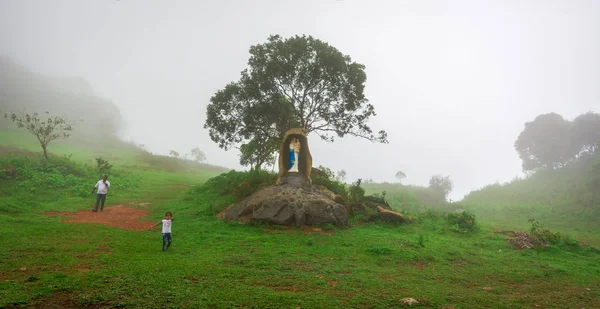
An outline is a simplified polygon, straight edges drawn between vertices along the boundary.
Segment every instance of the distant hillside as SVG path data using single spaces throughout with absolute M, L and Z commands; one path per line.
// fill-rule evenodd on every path
M 19 112 L 24 111 L 30 113 L 42 113 L 47 111 L 54 115 L 64 116 L 71 121 L 83 121 L 78 123 L 74 132 L 74 137 L 115 137 L 118 131 L 123 128 L 124 124 L 118 107 L 112 102 L 97 96 L 90 85 L 85 79 L 77 77 L 72 78 L 66 77 L 50 77 L 32 72 L 8 59 L 0 57 L 0 111 L 3 115 L 0 119 L 0 127 L 5 128 L 10 127 L 4 117 L 4 113 Z
M 384 192 L 386 193 L 385 199 L 394 209 L 401 210 L 405 210 L 411 212 L 419 212 L 431 208 L 445 210 L 449 209 L 449 204 L 442 200 L 440 200 L 439 194 L 436 194 L 431 188 L 411 185 L 404 185 L 396 183 L 369 183 L 362 185 L 367 194 L 380 194 Z
M 559 231 L 577 234 L 600 234 L 600 154 L 577 161 L 559 169 L 541 169 L 531 176 L 523 179 L 517 179 L 505 184 L 494 184 L 472 192 L 465 197 L 461 203 L 466 209 L 471 210 L 483 220 L 504 227 L 525 227 L 531 225 L 526 221 L 530 218 L 534 218 L 546 225 Z

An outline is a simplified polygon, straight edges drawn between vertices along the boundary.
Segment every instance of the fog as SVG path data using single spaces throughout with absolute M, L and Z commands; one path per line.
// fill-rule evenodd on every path
M 57 76 L 79 76 L 89 81 L 97 95 L 116 102 L 127 125 L 122 137 L 145 145 L 153 152 L 166 154 L 171 149 L 184 153 L 197 146 L 206 151 L 208 163 L 240 169 L 237 150 L 225 152 L 212 142 L 203 127 L 206 107 L 213 93 L 235 79 L 246 66 L 249 46 L 265 42 L 270 33 L 287 36 L 306 34 L 324 40 L 367 67 L 366 94 L 379 115 L 369 121 L 373 130 L 386 129 L 389 135 L 389 144 L 378 144 L 350 137 L 327 143 L 309 135 L 314 166 L 322 165 L 347 172 L 348 180 L 371 178 L 377 181 L 394 181 L 395 171 L 402 170 L 407 174 L 404 183 L 426 185 L 432 174 L 450 175 L 455 185 L 451 198 L 460 199 L 466 193 L 490 183 L 507 181 L 521 174 L 521 163 L 512 145 L 526 123 L 542 113 L 556 112 L 570 119 L 589 110 L 600 111 L 600 1 L 501 0 L 497 1 L 424 1 L 306 0 L 220 1 L 128 0 L 60 1 L 0 0 L 0 54 L 43 74 Z

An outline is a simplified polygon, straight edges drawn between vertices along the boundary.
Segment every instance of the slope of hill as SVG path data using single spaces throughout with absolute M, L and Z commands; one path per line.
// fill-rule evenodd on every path
M 535 218 L 547 227 L 560 232 L 573 234 L 589 239 L 596 238 L 593 242 L 598 243 L 600 234 L 600 155 L 578 161 L 556 170 L 548 169 L 539 171 L 529 177 L 522 179 L 517 179 L 505 184 L 494 184 L 472 192 L 465 197 L 461 202 L 465 209 L 471 210 L 483 221 L 505 228 L 522 228 L 530 225 L 528 219 Z
M 215 214 L 215 206 L 229 204 L 236 199 L 219 188 L 208 186 L 196 186 L 217 173 L 204 171 L 153 169 L 163 164 L 161 159 L 144 167 L 133 150 L 112 149 L 114 168 L 111 178 L 112 187 L 103 213 L 91 213 L 94 198 L 90 194 L 91 186 L 97 180 L 93 165 L 86 163 L 91 150 L 59 143 L 47 164 L 35 158 L 39 153 L 11 146 L 0 152 L 0 232 L 7 241 L 0 252 L 0 307 L 89 308 L 390 308 L 404 307 L 402 299 L 415 298 L 420 308 L 560 308 L 575 307 L 595 308 L 600 306 L 600 255 L 598 250 L 574 244 L 520 251 L 513 248 L 504 238 L 485 229 L 472 233 L 458 233 L 444 218 L 431 213 L 418 216 L 412 225 L 356 224 L 349 228 L 290 228 L 222 222 Z M 173 244 L 167 252 L 161 252 L 161 229 L 151 227 L 163 217 L 166 211 L 174 213 Z M 68 159 L 61 156 L 57 148 L 78 155 Z

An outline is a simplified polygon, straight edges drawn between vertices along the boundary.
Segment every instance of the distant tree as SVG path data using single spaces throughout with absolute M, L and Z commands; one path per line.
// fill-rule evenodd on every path
M 600 142 L 600 114 L 589 112 L 579 116 L 573 120 L 573 123 L 571 131 L 571 145 L 572 149 L 570 152 L 579 156 L 583 154 L 592 155 L 598 150 L 598 145 Z
M 47 112 L 45 112 L 47 118 L 43 118 L 37 113 L 32 114 L 24 113 L 19 113 L 5 114 L 5 118 L 9 119 L 16 124 L 18 128 L 23 128 L 35 136 L 43 149 L 43 154 L 45 159 L 48 160 L 47 147 L 53 141 L 59 139 L 65 139 L 69 137 L 72 130 L 73 123 L 71 123 L 62 117 L 58 116 L 52 116 Z
M 200 163 L 205 161 L 206 160 L 206 156 L 204 152 L 202 151 L 197 147 L 195 148 L 193 148 L 190 152 L 190 154 L 194 160 L 195 161 Z
M 274 151 L 281 142 L 277 139 L 271 138 L 264 140 L 260 138 L 255 138 L 244 144 L 239 147 L 240 151 L 240 164 L 243 166 L 250 166 L 250 170 L 260 170 L 264 166 L 272 166 L 276 163 L 272 160 Z
M 438 194 L 439 197 L 445 201 L 447 200 L 449 194 L 453 188 L 453 183 L 449 176 L 433 175 L 429 181 L 429 188 Z
M 111 163 L 110 165 L 108 161 L 101 158 L 96 158 L 96 161 L 97 165 L 96 169 L 98 173 L 103 175 L 108 174 L 113 166 Z
M 138 144 L 137 147 L 138 148 L 142 151 L 147 153 L 149 152 L 145 144 Z
M 180 156 L 179 152 L 178 152 L 174 150 L 170 150 L 169 153 L 170 156 L 177 158 L 181 157 Z
M 345 182 L 345 180 L 347 175 L 345 170 L 341 170 L 337 172 L 337 177 L 341 182 Z
M 375 115 L 374 107 L 369 103 L 364 94 L 364 84 L 366 80 L 365 67 L 355 62 L 332 46 L 310 36 L 296 36 L 286 39 L 274 34 L 263 44 L 251 46 L 250 51 L 249 68 L 242 71 L 240 80 L 230 84 L 215 93 L 207 107 L 206 127 L 212 140 L 225 150 L 241 144 L 241 163 L 260 162 L 265 155 L 248 153 L 260 150 L 256 146 L 271 147 L 259 151 L 275 153 L 280 145 L 273 143 L 273 139 L 280 141 L 286 131 L 293 127 L 303 128 L 307 135 L 313 132 L 326 141 L 334 141 L 334 136 L 341 137 L 348 135 L 386 143 L 387 135 L 385 131 L 380 131 L 375 136 L 367 123 L 370 117 Z
M 406 178 L 406 174 L 403 172 L 402 171 L 398 171 L 395 176 L 398 180 L 401 183 L 404 178 Z
M 329 179 L 334 179 L 335 177 L 334 172 L 329 168 L 325 167 L 321 165 L 319 165 L 318 169 L 322 171 Z
M 558 168 L 564 165 L 574 156 L 576 151 L 570 142 L 572 123 L 566 120 L 560 115 L 552 113 L 537 116 L 532 122 L 527 122 L 524 129 L 518 137 L 515 143 L 515 147 L 522 161 L 522 167 L 524 171 L 529 171 L 544 167 Z

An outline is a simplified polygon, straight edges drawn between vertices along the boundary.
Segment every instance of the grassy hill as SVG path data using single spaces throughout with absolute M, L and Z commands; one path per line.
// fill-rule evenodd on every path
M 494 184 L 472 192 L 461 201 L 463 207 L 475 213 L 484 222 L 500 228 L 524 228 L 529 225 L 528 218 L 534 218 L 541 222 L 547 227 L 553 230 L 572 235 L 600 246 L 600 156 L 577 162 L 557 170 L 542 170 L 527 178 L 514 180 L 505 184 Z
M 413 212 L 416 223 L 401 226 L 352 222 L 352 227 L 345 229 L 286 228 L 223 222 L 216 218 L 214 211 L 236 200 L 221 187 L 229 186 L 226 181 L 205 187 L 201 183 L 225 170 L 178 160 L 141 153 L 135 147 L 113 143 L 106 145 L 79 145 L 72 141 L 62 141 L 52 146 L 50 163 L 42 164 L 35 142 L 11 132 L 2 132 L 0 136 L 0 228 L 3 249 L 0 253 L 0 307 L 75 308 L 393 308 L 402 306 L 400 300 L 406 297 L 418 299 L 420 308 L 558 308 L 600 307 L 600 252 L 590 247 L 553 245 L 545 248 L 517 251 L 500 235 L 492 233 L 485 225 L 477 232 L 469 233 L 458 231 L 436 212 Z M 135 222 L 158 222 L 167 210 L 174 213 L 173 246 L 166 252 L 162 253 L 160 229 L 132 230 L 99 224 L 62 222 L 78 214 L 89 214 L 94 199 L 88 194 L 98 177 L 92 159 L 100 155 L 114 164 L 110 179 L 112 183 L 104 216 L 109 218 L 118 205 L 146 213 Z M 380 185 L 369 190 L 389 189 L 387 195 L 394 206 L 412 192 L 401 193 Z M 47 216 L 44 212 L 69 212 L 61 216 Z M 6 173 L 13 167 L 16 175 Z

